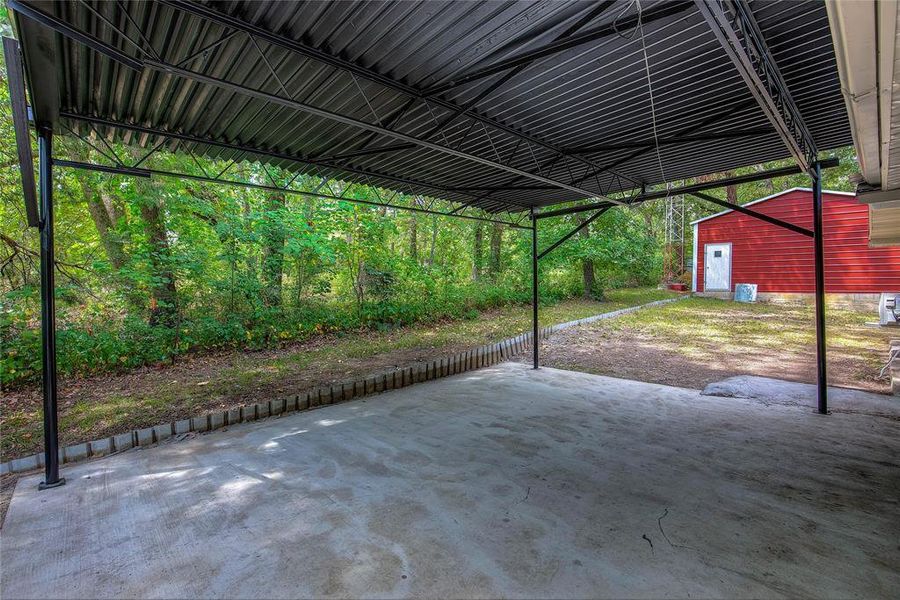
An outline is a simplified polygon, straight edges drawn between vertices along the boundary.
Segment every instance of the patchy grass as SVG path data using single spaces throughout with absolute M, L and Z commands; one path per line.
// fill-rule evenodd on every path
M 526 304 L 485 312 L 470 320 L 457 320 L 380 332 L 366 331 L 329 335 L 284 348 L 254 352 L 230 352 L 189 356 L 170 366 L 140 369 L 130 373 L 60 381 L 60 443 L 67 445 L 187 417 L 207 411 L 277 397 L 454 352 L 496 341 L 531 329 L 531 309 Z M 0 419 L 0 459 L 5 460 L 39 451 L 42 446 L 40 389 L 32 388 L 4 394 Z M 609 291 L 605 302 L 576 299 L 540 308 L 540 323 L 546 326 L 678 295 L 664 290 L 641 288 Z
M 709 298 L 693 298 L 653 310 L 642 311 L 576 329 L 556 337 L 545 346 L 545 362 L 550 366 L 702 389 L 709 382 L 737 374 L 752 374 L 808 382 L 815 381 L 815 335 L 813 307 L 805 305 L 743 304 Z M 873 313 L 833 308 L 826 308 L 829 384 L 881 392 L 888 391 L 888 381 L 876 378 L 886 356 L 888 340 L 897 336 L 898 330 L 865 325 L 874 319 Z

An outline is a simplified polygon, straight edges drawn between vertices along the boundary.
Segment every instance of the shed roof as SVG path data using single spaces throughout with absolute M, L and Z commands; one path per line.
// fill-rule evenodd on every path
M 186 1 L 63 2 L 12 0 L 35 116 L 57 122 L 59 131 L 91 132 L 150 148 L 160 146 L 220 159 L 256 160 L 279 167 L 454 201 L 492 211 L 515 210 L 619 193 L 791 156 L 694 2 L 647 0 L 641 2 L 421 1 L 354 2 Z M 851 143 L 825 6 L 817 0 L 754 0 L 748 4 L 776 64 L 819 151 Z M 52 19 L 55 33 L 37 22 Z
M 801 192 L 812 193 L 812 188 L 794 187 L 771 195 L 748 202 L 741 206 L 748 207 L 754 205 L 783 196 L 787 194 L 800 191 Z M 732 209 L 727 209 L 717 213 L 692 221 L 691 225 L 717 218 L 726 214 L 734 212 Z M 848 192 L 828 190 L 822 190 L 822 194 L 837 195 L 855 197 L 856 193 Z

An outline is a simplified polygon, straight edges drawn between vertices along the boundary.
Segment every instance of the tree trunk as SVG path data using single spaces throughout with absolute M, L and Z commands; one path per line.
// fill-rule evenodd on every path
M 82 189 L 88 208 L 89 213 L 95 225 L 107 258 L 115 271 L 119 271 L 125 264 L 127 257 L 122 239 L 114 231 L 121 214 L 115 207 L 113 200 L 94 189 L 90 184 L 82 182 Z
M 592 258 L 585 258 L 582 260 L 583 290 L 583 298 L 588 299 L 595 298 L 595 291 L 596 285 L 594 268 L 594 264 Z M 589 226 L 583 228 L 579 233 L 580 237 L 587 239 L 590 237 Z M 586 218 L 580 215 L 579 222 L 583 224 Z
M 503 225 L 498 223 L 494 223 L 491 233 L 490 250 L 489 275 L 492 281 L 496 281 L 501 271 L 501 259 L 502 245 Z
M 727 201 L 733 204 L 737 204 L 738 202 L 737 188 L 733 185 L 728 185 L 730 186 L 726 186 L 726 195 Z
M 280 306 L 282 301 L 282 285 L 284 265 L 284 253 L 285 231 L 283 222 L 286 202 L 284 193 L 272 193 L 267 196 L 262 230 L 263 250 L 262 281 L 263 286 L 262 293 L 264 304 L 270 307 Z
M 296 275 L 296 291 L 295 304 L 300 305 L 309 280 L 313 276 L 308 269 L 309 262 L 305 256 L 300 256 L 295 259 Z M 310 231 L 311 232 L 314 226 L 314 209 L 312 201 L 306 198 L 303 205 L 303 213 Z
M 257 257 L 255 252 L 252 248 L 245 253 L 245 264 L 246 278 L 251 281 L 258 282 L 257 261 Z M 252 210 L 248 196 L 244 195 L 242 212 L 243 216 L 243 227 L 244 231 L 249 233 L 252 228 Z M 258 299 L 255 293 L 251 294 L 245 287 L 245 296 L 248 301 L 255 305 Z
M 475 229 L 473 255 L 473 260 L 472 277 L 473 281 L 478 281 L 481 279 L 483 272 L 483 247 L 484 227 L 481 221 L 475 223 Z
M 584 289 L 583 296 L 586 299 L 590 299 L 594 298 L 595 277 L 594 270 L 594 264 L 592 260 L 587 258 L 583 260 L 582 268 Z
M 303 293 L 306 286 L 306 282 L 305 271 L 303 261 L 300 257 L 295 260 L 295 276 L 296 280 L 295 299 L 294 298 L 295 305 L 300 305 L 302 301 Z
M 359 219 L 358 212 L 353 212 L 353 226 L 351 230 L 345 234 L 345 241 L 347 245 L 347 262 L 348 274 L 356 303 L 357 312 L 361 313 L 363 307 L 366 299 L 366 290 L 367 282 L 365 265 L 365 261 L 362 253 L 356 250 L 355 237 L 355 233 L 360 231 Z
M 123 270 L 129 262 L 129 254 L 127 250 L 128 235 L 124 232 L 127 228 L 120 228 L 119 224 L 125 221 L 125 213 L 121 205 L 121 200 L 99 187 L 94 187 L 90 182 L 88 177 L 80 178 L 80 184 L 89 214 L 97 232 L 106 257 L 112 269 L 112 281 L 124 300 L 129 313 L 143 311 L 146 307 L 146 298 L 142 291 L 134 285 L 133 279 L 124 275 Z
M 410 242 L 409 253 L 412 260 L 417 263 L 418 261 L 418 251 L 417 228 L 417 219 L 415 215 L 412 215 L 410 221 Z
M 115 229 L 119 221 L 123 216 L 123 211 L 111 196 L 98 187 L 92 185 L 90 178 L 86 176 L 79 178 L 82 193 L 88 208 L 89 213 L 97 231 L 105 253 L 110 264 L 115 271 L 119 271 L 124 265 L 127 259 L 124 242 L 122 238 L 116 234 Z M 83 148 L 80 152 L 76 152 L 76 157 L 84 162 L 91 162 L 90 152 Z
M 429 260 L 428 265 L 433 267 L 435 259 L 435 252 L 438 230 L 437 219 L 436 215 L 432 215 L 432 232 L 431 239 Z
M 153 184 L 140 182 L 138 186 L 142 196 L 140 200 L 140 214 L 144 223 L 150 249 L 149 260 L 152 273 L 150 315 L 149 321 L 151 325 L 159 324 L 173 327 L 177 320 L 177 295 L 175 274 L 172 268 L 172 257 L 163 213 Z
M 726 198 L 729 203 L 737 204 L 737 187 L 734 185 L 726 186 Z M 727 177 L 734 177 L 734 172 L 729 171 L 726 174 Z

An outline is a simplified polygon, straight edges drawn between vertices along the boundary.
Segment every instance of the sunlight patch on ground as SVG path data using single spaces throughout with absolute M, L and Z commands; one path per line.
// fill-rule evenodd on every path
M 767 375 L 777 372 L 789 379 L 804 380 L 814 373 L 815 351 L 814 306 L 798 304 L 745 304 L 711 298 L 694 297 L 675 303 L 627 314 L 615 319 L 596 322 L 552 338 L 545 356 L 548 365 L 594 373 L 691 386 L 708 377 L 723 377 L 740 373 Z M 885 392 L 887 383 L 878 380 L 878 372 L 885 359 L 888 340 L 897 336 L 897 331 L 866 325 L 874 317 L 868 312 L 828 307 L 825 312 L 830 382 L 841 385 Z M 643 358 L 637 360 L 622 348 L 631 348 Z

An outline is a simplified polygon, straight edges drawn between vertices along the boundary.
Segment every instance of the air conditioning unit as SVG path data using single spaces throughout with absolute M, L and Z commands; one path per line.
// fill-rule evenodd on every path
M 882 293 L 879 302 L 879 321 L 880 325 L 896 325 L 900 324 L 900 291 L 893 293 Z
M 737 302 L 742 302 L 749 303 L 756 302 L 757 298 L 757 284 L 741 283 L 737 283 L 735 286 L 734 300 Z

